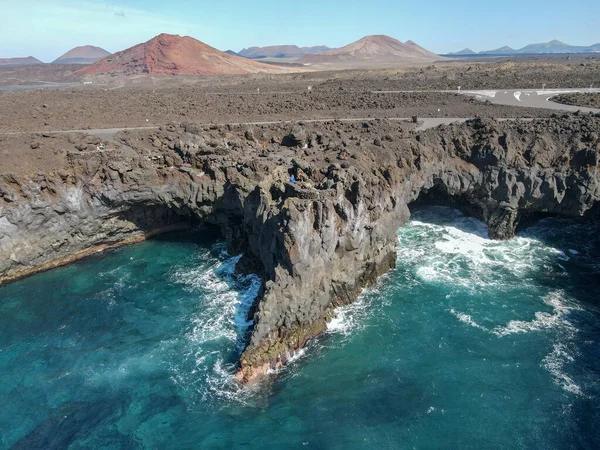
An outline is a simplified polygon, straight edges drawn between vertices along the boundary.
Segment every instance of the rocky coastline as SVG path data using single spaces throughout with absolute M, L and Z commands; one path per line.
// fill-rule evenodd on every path
M 14 174 L 10 167 L 0 167 L 0 283 L 60 265 L 107 247 L 144 239 L 158 233 L 209 223 L 219 226 L 231 252 L 244 253 L 239 269 L 261 273 L 264 287 L 252 312 L 254 325 L 236 375 L 241 382 L 254 381 L 269 370 L 279 368 L 311 339 L 323 332 L 336 307 L 354 301 L 362 290 L 396 265 L 397 231 L 410 217 L 409 206 L 416 202 L 452 205 L 487 222 L 492 239 L 510 239 L 520 226 L 547 214 L 598 219 L 600 213 L 600 116 L 566 115 L 543 120 L 500 122 L 480 119 L 418 132 L 412 124 L 385 120 L 254 126 L 202 126 L 188 123 L 167 125 L 157 130 L 120 132 L 106 149 L 69 148 L 64 166 L 30 174 Z

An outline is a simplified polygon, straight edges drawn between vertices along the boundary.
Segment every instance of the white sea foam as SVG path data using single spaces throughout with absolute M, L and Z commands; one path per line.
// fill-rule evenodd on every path
M 353 319 L 346 314 L 344 314 L 340 311 L 336 311 L 336 315 L 327 323 L 327 330 L 330 332 L 340 332 L 345 334 L 348 330 L 352 328 Z
M 261 282 L 259 278 L 251 275 L 243 278 L 234 276 L 235 267 L 241 256 L 228 258 L 224 263 L 213 261 L 211 265 L 201 265 L 195 268 L 187 268 L 179 269 L 174 275 L 175 281 L 183 284 L 189 289 L 200 293 L 210 300 L 205 302 L 192 320 L 193 328 L 189 335 L 189 340 L 200 346 L 205 343 L 225 339 L 236 343 L 237 350 L 241 351 L 243 344 L 243 336 L 253 322 L 247 319 L 248 312 L 254 301 L 260 287 Z M 243 292 L 237 292 L 234 285 L 241 282 L 244 286 Z
M 540 234 L 534 230 L 527 236 L 520 236 L 508 241 L 493 241 L 487 238 L 487 228 L 483 223 L 455 214 L 448 214 L 450 223 L 438 224 L 412 220 L 399 235 L 399 263 L 407 267 L 412 267 L 417 279 L 426 284 L 434 284 L 446 287 L 452 293 L 445 296 L 445 301 L 451 304 L 454 293 L 479 293 L 484 299 L 489 295 L 493 298 L 504 292 L 510 296 L 526 288 L 533 294 L 528 299 L 535 299 L 535 293 L 539 292 L 539 276 L 553 278 L 567 276 L 564 263 L 575 257 L 581 257 L 578 250 L 567 248 L 563 250 L 548 245 L 535 237 Z M 544 295 L 538 311 L 529 312 L 534 318 L 515 318 L 499 325 L 484 325 L 476 319 L 479 310 L 487 311 L 486 324 L 494 318 L 486 307 L 476 303 L 464 305 L 465 310 L 460 311 L 456 306 L 449 308 L 450 313 L 467 326 L 489 333 L 502 339 L 527 333 L 545 333 L 552 341 L 553 350 L 540 363 L 552 376 L 557 385 L 571 394 L 584 395 L 583 390 L 569 374 L 568 370 L 576 355 L 575 341 L 578 331 L 570 319 L 572 313 L 580 308 L 576 302 L 570 300 L 563 291 L 557 290 Z M 515 305 L 505 311 L 519 308 Z
M 583 396 L 584 394 L 580 386 L 577 385 L 571 377 L 569 377 L 565 371 L 565 365 L 570 362 L 574 362 L 574 358 L 570 352 L 568 346 L 564 343 L 558 342 L 553 345 L 553 351 L 543 359 L 543 365 L 550 373 L 553 377 L 556 384 L 562 387 L 566 391 L 576 395 Z
M 228 349 L 238 355 L 242 352 L 249 328 L 254 323 L 248 319 L 248 313 L 261 286 L 261 279 L 253 275 L 244 276 L 235 275 L 235 267 L 241 256 L 229 257 L 223 262 L 202 254 L 197 267 L 182 267 L 173 274 L 174 281 L 184 285 L 185 289 L 199 294 L 202 299 L 197 311 L 191 319 L 191 327 L 186 335 L 188 352 L 184 358 L 189 362 L 172 368 L 172 379 L 179 385 L 186 389 L 196 390 L 204 402 L 214 397 L 226 400 L 244 401 L 244 392 L 234 378 L 235 369 L 233 362 L 227 363 L 225 355 Z M 212 250 L 221 251 L 222 256 L 226 255 L 224 247 L 216 247 Z
M 362 321 L 367 308 L 363 295 L 357 301 L 351 304 L 337 308 L 334 313 L 334 317 L 327 323 L 327 332 L 335 334 L 340 334 L 347 337 L 364 323 Z
M 544 303 L 553 308 L 552 313 L 540 311 L 534 313 L 534 319 L 530 321 L 516 320 L 511 320 L 504 326 L 498 326 L 491 329 L 476 322 L 471 315 L 456 311 L 454 308 L 449 311 L 463 323 L 473 327 L 479 329 L 489 332 L 499 337 L 503 337 L 515 334 L 521 334 L 559 328 L 562 331 L 567 331 L 570 337 L 576 330 L 568 319 L 568 313 L 573 310 L 579 308 L 576 306 L 568 306 L 563 297 L 563 292 L 556 291 L 551 293 L 543 299 Z
M 399 239 L 400 246 L 399 257 L 400 262 L 415 265 L 416 277 L 426 283 L 431 283 L 462 287 L 471 290 L 491 287 L 500 289 L 524 282 L 530 273 L 545 264 L 550 272 L 562 271 L 555 259 L 568 260 L 568 256 L 560 250 L 546 245 L 540 241 L 526 237 L 518 237 L 508 241 L 495 241 L 487 238 L 487 229 L 483 223 L 471 218 L 458 216 L 452 218 L 451 224 L 438 225 L 414 220 L 409 223 L 407 230 L 400 234 Z
M 544 312 L 540 311 L 535 313 L 535 317 L 533 321 L 512 320 L 506 326 L 493 328 L 492 332 L 501 337 L 513 334 L 525 333 L 533 331 L 540 331 L 545 329 L 562 328 L 566 330 L 573 331 L 574 327 L 568 319 L 569 312 L 575 309 L 580 309 L 574 305 L 568 305 L 564 298 L 564 293 L 560 291 L 554 291 L 543 298 L 544 303 L 553 309 L 552 313 Z
M 481 325 L 474 321 L 472 317 L 470 315 L 458 312 L 453 309 L 452 308 L 450 312 L 462 322 L 475 328 L 476 328 L 488 331 L 487 328 Z
M 288 370 L 290 365 L 291 365 L 303 358 L 306 354 L 306 349 L 302 348 L 293 352 L 286 352 L 286 366 L 282 368 L 278 369 L 270 369 L 266 371 L 267 375 L 273 375 L 281 373 L 284 370 Z

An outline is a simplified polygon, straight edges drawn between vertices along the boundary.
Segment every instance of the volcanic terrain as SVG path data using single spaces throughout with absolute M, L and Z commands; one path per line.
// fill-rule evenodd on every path
M 278 73 L 286 70 L 252 61 L 220 51 L 191 37 L 183 37 L 175 35 L 162 34 L 146 42 L 114 54 L 76 72 L 79 76 L 104 74 L 117 75 L 162 74 L 178 75 L 183 74 L 197 74 L 201 75 L 216 74 Z
M 463 96 L 467 89 L 491 89 L 500 96 L 508 94 L 497 87 L 534 88 L 542 78 L 550 88 L 587 86 L 596 81 L 600 62 L 593 58 L 508 60 L 467 63 L 451 60 L 412 68 L 224 76 L 164 76 L 181 73 L 229 73 L 224 69 L 268 72 L 282 69 L 224 54 L 193 39 L 164 35 L 95 63 L 78 73 L 158 74 L 68 83 L 44 91 L 32 83 L 49 69 L 58 82 L 71 80 L 73 66 L 47 65 L 31 68 L 2 68 L 0 83 L 13 83 L 0 91 L 0 273 L 1 282 L 60 265 L 111 246 L 143 239 L 164 231 L 204 222 L 219 226 L 233 254 L 245 253 L 238 269 L 261 274 L 264 286 L 248 319 L 254 324 L 237 367 L 239 380 L 247 382 L 281 366 L 306 343 L 323 332 L 336 307 L 350 302 L 396 263 L 397 230 L 408 218 L 408 205 L 416 201 L 455 205 L 484 220 L 493 238 L 510 238 L 520 223 L 548 215 L 598 218 L 599 195 L 598 164 L 600 118 L 592 114 L 565 114 L 555 110 L 496 104 L 485 98 Z M 366 38 L 343 52 L 328 52 L 341 60 L 402 61 L 401 54 L 422 62 L 435 58 L 413 43 L 401 43 L 381 36 Z M 431 129 L 430 125 L 441 118 L 453 124 Z
M 277 45 L 279 46 L 256 47 L 245 48 L 238 53 L 238 55 L 250 59 L 273 58 L 292 58 L 301 57 L 308 54 L 317 54 L 332 50 L 326 46 L 304 47 L 299 47 L 295 45 Z
M 0 67 L 10 67 L 21 66 L 34 65 L 43 64 L 43 62 L 31 56 L 27 57 L 15 58 L 0 58 Z
M 306 55 L 298 61 L 304 64 L 311 65 L 325 65 L 349 68 L 355 67 L 401 65 L 419 63 L 433 62 L 443 58 L 421 47 L 412 41 L 402 42 L 385 35 L 370 35 L 344 47 L 313 55 Z
M 90 64 L 110 55 L 110 53 L 102 48 L 89 45 L 84 46 L 79 46 L 72 49 L 54 61 L 53 64 Z

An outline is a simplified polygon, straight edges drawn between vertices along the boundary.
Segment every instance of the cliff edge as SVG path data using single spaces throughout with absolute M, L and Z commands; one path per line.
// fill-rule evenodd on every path
M 154 131 L 120 132 L 114 142 L 102 142 L 95 137 L 79 136 L 64 142 L 64 161 L 55 168 L 29 173 L 0 166 L 0 281 L 6 281 L 63 264 L 107 246 L 143 239 L 156 233 L 192 226 L 200 221 L 219 225 L 232 252 L 244 253 L 239 269 L 261 273 L 264 285 L 252 314 L 254 325 L 239 364 L 238 379 L 245 383 L 285 364 L 292 354 L 324 330 L 336 307 L 354 301 L 361 291 L 396 264 L 397 230 L 409 219 L 409 204 L 419 202 L 453 205 L 487 222 L 491 238 L 510 239 L 519 225 L 546 215 L 599 218 L 600 202 L 600 117 L 567 115 L 546 120 L 499 122 L 479 119 L 420 132 L 407 123 L 385 121 L 313 123 L 309 124 L 254 126 L 201 126 L 193 124 L 171 124 Z M 44 149 L 44 137 L 32 147 Z

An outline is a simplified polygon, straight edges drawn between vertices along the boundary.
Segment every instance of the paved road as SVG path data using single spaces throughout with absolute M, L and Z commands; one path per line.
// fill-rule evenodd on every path
M 600 109 L 588 108 L 561 104 L 549 101 L 551 97 L 564 93 L 591 92 L 600 93 L 600 89 L 563 89 L 543 90 L 519 89 L 507 90 L 470 90 L 452 91 L 446 90 L 424 91 L 373 91 L 373 93 L 395 93 L 428 92 L 458 93 L 482 99 L 486 99 L 495 104 L 514 106 L 553 109 L 561 111 L 574 111 L 600 113 Z M 100 129 L 65 130 L 39 131 L 51 134 L 84 133 L 95 135 L 111 141 L 119 131 L 132 130 L 142 130 L 157 129 L 156 125 L 146 127 L 131 127 Z M 235 123 L 231 125 L 265 125 L 302 122 L 309 123 L 327 122 L 335 120 L 346 121 L 363 121 L 376 120 L 376 118 L 328 118 L 326 119 L 317 119 L 286 121 L 253 122 Z M 421 123 L 417 129 L 422 130 L 435 127 L 441 124 L 465 121 L 469 118 L 420 118 Z M 0 135 L 14 135 L 29 134 L 33 132 L 0 132 Z M 393 117 L 385 119 L 395 121 L 406 121 L 410 118 L 397 118 Z M 515 120 L 510 118 L 505 118 L 497 120 Z
M 106 140 L 113 140 L 117 132 L 124 131 L 149 130 L 159 129 L 159 126 L 149 126 L 145 127 L 129 127 L 117 128 L 95 129 L 54 130 L 11 132 L 0 132 L 0 136 L 15 135 L 38 134 L 59 134 L 82 133 L 97 136 Z M 380 120 L 399 121 L 410 121 L 412 118 L 402 118 L 398 117 L 384 118 L 364 117 L 366 118 L 333 118 L 319 119 L 297 120 L 275 121 L 227 123 L 228 125 L 251 126 L 283 124 L 301 123 L 319 123 L 335 121 L 350 122 L 360 122 Z M 415 129 L 422 130 L 436 127 L 442 124 L 448 124 L 458 122 L 464 122 L 473 118 L 419 118 L 419 126 Z M 513 120 L 517 120 L 513 118 L 499 118 L 498 121 Z M 519 119 L 522 120 L 534 120 L 532 119 Z M 208 126 L 212 124 L 200 124 Z
M 64 130 L 49 130 L 33 131 L 21 132 L 23 131 L 15 132 L 0 132 L 0 135 L 13 135 L 36 134 L 59 134 L 82 133 L 93 135 L 109 140 L 114 138 L 115 134 L 121 131 L 130 130 L 145 130 L 158 129 L 158 126 L 149 126 L 145 127 L 129 127 L 117 128 L 95 129 L 86 129 Z
M 560 104 L 550 101 L 550 98 L 560 94 L 573 93 L 592 93 L 590 92 L 600 93 L 600 89 L 591 89 L 570 89 L 516 90 L 496 90 L 474 91 L 462 91 L 462 95 L 467 95 L 474 96 L 481 99 L 486 99 L 495 104 L 505 105 L 552 109 L 571 112 L 580 111 L 585 113 L 589 112 L 600 113 L 600 109 Z
M 475 97 L 481 100 L 488 100 L 494 104 L 522 107 L 542 108 L 573 112 L 580 111 L 585 113 L 589 112 L 600 113 L 600 109 L 591 108 L 561 104 L 550 101 L 550 98 L 560 94 L 573 93 L 600 93 L 600 89 L 594 88 L 583 88 L 579 89 L 542 89 L 538 90 L 528 89 L 496 90 L 443 90 L 421 91 L 373 91 L 373 93 L 402 93 L 429 92 L 452 93 L 466 95 Z

